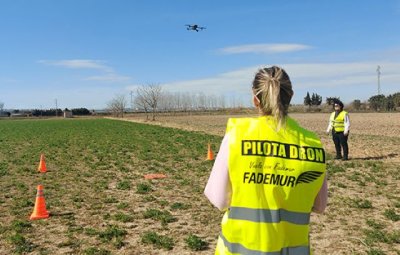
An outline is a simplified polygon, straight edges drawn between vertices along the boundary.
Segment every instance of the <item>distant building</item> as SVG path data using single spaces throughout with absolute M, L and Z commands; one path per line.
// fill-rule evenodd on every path
M 10 117 L 11 113 L 9 112 L 4 111 L 0 111 L 0 117 Z
M 17 118 L 32 117 L 32 113 L 30 112 L 20 112 L 19 111 L 11 113 L 10 117 Z
M 72 118 L 73 116 L 72 111 L 71 111 L 67 109 L 66 108 L 63 112 L 64 119 L 65 118 Z

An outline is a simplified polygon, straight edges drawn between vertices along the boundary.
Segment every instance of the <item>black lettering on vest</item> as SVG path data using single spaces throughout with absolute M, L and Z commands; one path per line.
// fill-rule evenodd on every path
M 243 179 L 243 183 L 246 183 L 246 179 L 250 178 L 247 176 L 251 173 L 248 172 L 245 172 L 244 175 Z
M 285 155 L 287 155 L 286 152 L 285 145 L 281 144 L 279 144 L 279 149 L 278 156 L 284 158 L 288 157 Z
M 264 142 L 263 145 L 263 149 L 264 155 L 270 155 L 271 153 L 271 147 L 269 142 Z
M 277 143 L 273 142 L 275 143 L 271 143 L 273 147 L 272 155 L 278 155 L 277 150 L 277 149 L 279 145 L 279 143 Z
M 266 173 L 264 177 L 264 182 L 262 183 L 266 184 L 269 184 L 269 179 L 271 174 L 267 173 Z
M 252 144 L 252 155 L 257 155 L 256 152 L 257 141 L 253 141 Z
M 262 155 L 263 154 L 262 143 L 258 142 L 257 145 L 257 155 Z
M 274 157 L 295 160 L 316 162 L 317 163 L 325 163 L 325 153 L 323 148 L 311 147 L 305 146 L 301 146 L 294 144 L 290 144 L 282 143 L 274 141 L 262 140 L 242 140 L 242 149 L 241 147 L 242 156 L 251 156 Z
M 259 184 L 263 182 L 264 174 L 260 173 L 258 173 L 257 176 L 257 183 Z
M 247 155 L 251 154 L 248 152 L 250 151 L 252 146 L 251 145 L 251 141 L 243 141 L 242 150 L 243 150 L 242 153 L 243 155 Z
M 324 154 L 325 156 L 325 154 L 323 149 L 317 148 L 315 149 L 316 159 L 315 161 L 318 162 L 325 162 Z
M 294 187 L 295 185 L 296 177 L 292 176 L 289 176 L 289 179 L 287 185 L 288 186 Z
M 290 145 L 290 154 L 289 154 L 291 159 L 298 159 L 298 147 L 293 145 Z
M 302 161 L 303 160 L 307 159 L 305 149 L 304 147 L 300 147 L 299 150 L 299 157 Z
M 275 185 L 279 185 L 279 183 L 281 175 L 271 174 L 271 181 L 270 183 Z
M 248 183 L 252 183 L 251 182 L 255 183 L 256 179 L 256 178 L 254 171 L 253 174 L 252 172 Z
M 281 176 L 280 183 L 281 186 L 285 186 L 287 182 L 288 178 L 288 176 L 284 175 L 286 176 Z
M 307 148 L 307 159 L 311 161 L 314 161 L 315 157 L 314 149 L 312 148 Z
M 300 183 L 304 183 L 306 184 L 312 182 L 316 179 L 323 174 L 323 172 L 315 171 L 308 171 L 301 174 L 296 178 L 295 176 L 270 173 L 244 172 L 243 179 L 243 183 L 254 184 L 268 184 L 272 185 L 281 186 L 294 187 Z

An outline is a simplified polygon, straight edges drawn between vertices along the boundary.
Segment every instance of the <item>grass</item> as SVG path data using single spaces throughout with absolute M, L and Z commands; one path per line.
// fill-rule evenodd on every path
M 164 226 L 177 221 L 185 221 L 198 209 L 190 204 L 194 202 L 193 197 L 202 197 L 201 191 L 213 162 L 204 161 L 208 141 L 219 143 L 220 137 L 168 128 L 101 119 L 83 119 L 59 120 L 0 120 L 0 127 L 0 187 L 4 192 L 0 199 L 1 210 L 0 239 L 0 253 L 57 253 L 61 246 L 72 253 L 95 254 L 118 254 L 122 246 L 128 253 L 137 250 L 137 245 L 129 242 L 127 237 L 141 236 L 145 231 L 157 231 L 159 224 L 153 224 L 148 228 L 140 215 L 144 215 Z M 26 221 L 33 210 L 38 183 L 43 185 L 47 209 L 52 214 L 48 220 Z M 169 178 L 146 182 L 143 178 L 144 173 L 166 172 Z M 184 229 L 169 226 L 170 232 L 165 236 L 174 236 L 183 243 Z M 37 170 L 41 152 L 46 156 L 47 173 L 41 175 Z M 205 229 L 205 225 L 199 222 L 189 224 L 193 232 Z M 190 181 L 190 185 L 181 186 L 177 177 L 183 175 Z M 220 216 L 210 205 L 202 214 Z M 142 243 L 140 248 L 147 253 L 152 252 L 152 247 Z M 179 218 L 171 214 L 166 208 L 181 211 Z M 35 233 L 39 233 L 45 242 L 38 242 Z M 180 197 L 179 194 L 190 194 L 190 197 Z M 158 210 L 159 205 L 166 209 Z
M 99 249 L 95 247 L 92 247 L 85 249 L 83 253 L 85 255 L 110 255 L 111 253 L 111 252 L 105 249 Z
M 207 201 L 202 193 L 213 162 L 205 160 L 208 141 L 217 149 L 222 137 L 169 128 L 101 119 L 81 119 L 61 120 L 0 120 L 0 187 L 3 192 L 0 198 L 0 254 L 57 254 L 62 250 L 69 254 L 210 254 L 215 245 L 220 226 L 222 214 Z M 396 164 L 381 160 L 351 160 L 346 162 L 327 159 L 329 176 L 329 203 L 326 212 L 313 221 L 311 236 L 315 248 L 322 237 L 324 242 L 335 240 L 337 245 L 330 245 L 328 251 L 315 254 L 332 254 L 333 247 L 339 253 L 347 254 L 349 248 L 341 245 L 346 242 L 359 254 L 396 254 L 400 250 L 398 224 L 400 200 L 399 193 L 400 168 Z M 38 183 L 43 185 L 47 208 L 51 214 L 49 219 L 34 221 L 27 220 L 33 209 Z M 40 174 L 37 170 L 41 152 L 45 154 L 48 173 Z M 143 176 L 148 173 L 166 173 L 167 178 L 147 181 Z M 336 229 L 341 229 L 340 236 L 332 236 Z M 354 135 L 351 139 L 364 137 Z M 372 139 L 382 139 L 378 135 Z
M 174 222 L 177 220 L 169 211 L 163 211 L 156 209 L 155 209 L 149 208 L 151 209 L 147 209 L 143 214 L 144 218 L 147 219 L 151 218 L 152 219 L 158 220 L 163 224 L 161 225 L 165 225 L 169 223 Z
M 136 192 L 139 194 L 146 194 L 152 191 L 151 185 L 147 183 L 139 183 L 137 184 L 137 188 Z
M 141 239 L 143 243 L 147 244 L 151 244 L 155 246 L 157 248 L 161 248 L 167 250 L 172 250 L 174 246 L 174 242 L 173 239 L 169 237 L 164 235 L 160 235 L 155 232 L 151 231 L 147 232 L 146 232 L 143 234 Z
M 196 235 L 192 234 L 190 234 L 185 240 L 186 243 L 189 248 L 194 251 L 199 251 L 207 249 L 208 243 Z
M 14 248 L 14 252 L 18 254 L 22 254 L 28 252 L 32 252 L 34 249 L 36 247 L 21 234 L 20 233 L 16 233 L 16 234 L 10 236 L 9 239 L 12 244 L 13 244 Z
M 398 170 L 396 164 L 386 163 L 380 160 L 353 160 L 348 162 L 332 161 L 328 161 L 327 168 L 329 176 L 330 192 L 329 204 L 321 222 L 334 220 L 342 222 L 339 227 L 345 231 L 352 242 L 352 246 L 353 251 L 362 252 L 359 254 L 399 254 L 400 248 L 399 239 L 400 231 L 398 230 L 399 212 L 396 206 L 399 201 L 398 195 L 398 183 L 396 180 L 396 173 Z M 314 231 L 320 228 L 322 233 L 328 230 L 315 225 Z M 346 255 L 346 250 L 342 252 Z
M 125 214 L 120 212 L 120 213 L 115 214 L 114 217 L 115 220 L 118 221 L 126 223 L 127 222 L 132 222 L 134 221 L 134 217 L 131 215 Z
M 125 245 L 124 240 L 125 236 L 127 235 L 127 231 L 119 227 L 114 225 L 109 225 L 104 231 L 100 232 L 98 232 L 98 236 L 101 241 L 105 243 L 113 243 L 114 247 L 118 249 Z
M 356 199 L 350 199 L 350 206 L 354 207 L 355 208 L 368 209 L 373 208 L 372 203 L 370 200 L 358 198 L 354 198 Z
M 388 209 L 387 208 L 384 212 L 384 216 L 388 219 L 395 222 L 400 220 L 400 215 L 396 213 L 396 211 L 392 208 Z
M 190 206 L 190 205 L 179 202 L 176 202 L 174 203 L 170 206 L 171 210 L 185 210 L 191 207 Z
M 119 182 L 118 181 L 117 188 L 118 189 L 123 190 L 127 190 L 131 189 L 131 182 L 128 180 L 124 180 Z

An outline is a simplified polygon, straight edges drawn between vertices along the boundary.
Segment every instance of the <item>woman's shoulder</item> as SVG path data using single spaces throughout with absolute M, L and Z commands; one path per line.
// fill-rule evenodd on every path
M 259 121 L 259 118 L 255 117 L 235 117 L 233 118 L 229 118 L 227 122 L 227 126 L 236 126 L 247 125 L 252 122 L 256 122 Z
M 303 137 L 303 139 L 309 141 L 313 143 L 320 144 L 320 139 L 318 135 L 316 133 L 301 126 L 297 121 L 290 117 L 287 117 L 287 128 L 290 133 L 298 138 Z

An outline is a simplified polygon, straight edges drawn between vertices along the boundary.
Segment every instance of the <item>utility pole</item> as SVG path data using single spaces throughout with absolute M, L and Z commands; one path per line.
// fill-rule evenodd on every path
M 55 99 L 56 110 L 55 108 L 56 117 L 58 117 L 58 112 L 57 108 L 58 110 L 57 99 Z
M 377 70 L 377 76 L 378 80 L 377 78 L 378 84 L 378 95 L 382 94 L 381 93 L 380 84 L 380 74 L 381 76 L 380 67 L 378 64 L 377 68 L 376 72 Z

